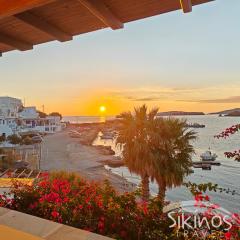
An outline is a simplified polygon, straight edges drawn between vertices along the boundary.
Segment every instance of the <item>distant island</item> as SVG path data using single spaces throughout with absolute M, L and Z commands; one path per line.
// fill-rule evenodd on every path
M 156 115 L 161 116 L 177 116 L 192 115 L 205 115 L 205 113 L 201 112 L 193 112 L 177 111 L 168 111 L 166 112 L 160 112 Z
M 240 111 L 236 111 L 232 112 L 228 114 L 224 115 L 226 116 L 239 117 L 240 117 Z
M 235 109 L 231 109 L 217 112 L 209 113 L 212 114 L 219 114 L 221 116 L 240 116 L 240 108 L 233 108 Z

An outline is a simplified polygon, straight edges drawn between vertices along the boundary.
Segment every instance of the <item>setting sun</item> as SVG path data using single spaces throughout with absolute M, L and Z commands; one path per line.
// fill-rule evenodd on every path
M 99 107 L 99 111 L 102 113 L 106 112 L 106 107 L 102 105 L 102 106 Z

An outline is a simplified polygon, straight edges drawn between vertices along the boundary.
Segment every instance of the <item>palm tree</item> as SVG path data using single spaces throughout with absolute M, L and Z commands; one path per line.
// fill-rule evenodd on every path
M 142 191 L 143 199 L 147 200 L 149 197 L 149 179 L 151 171 L 152 164 L 151 159 L 151 149 L 149 148 L 150 144 L 149 131 L 150 127 L 153 123 L 155 121 L 155 117 L 159 109 L 153 109 L 148 114 L 146 104 L 141 107 L 134 109 L 134 115 L 130 112 L 126 112 L 121 114 L 122 123 L 117 139 L 117 144 L 121 145 L 123 149 L 122 153 L 125 164 L 131 172 L 135 173 L 141 176 L 142 182 Z
M 191 161 L 191 156 L 194 151 L 190 141 L 195 139 L 195 133 L 191 131 L 187 131 L 185 127 L 185 122 L 177 119 L 171 119 L 157 118 L 158 109 L 156 108 L 148 112 L 146 105 L 134 109 L 134 113 L 129 112 L 121 113 L 122 123 L 117 140 L 117 144 L 121 144 L 123 151 L 123 157 L 125 164 L 131 172 L 138 174 L 142 180 L 142 191 L 143 199 L 147 200 L 149 197 L 149 180 L 156 180 L 159 186 L 159 197 L 164 200 L 166 188 L 181 185 L 184 177 L 190 173 Z
M 151 175 L 151 179 L 156 181 L 159 187 L 159 191 L 158 195 L 163 201 L 165 197 L 166 188 L 170 188 L 182 185 L 185 176 L 189 175 L 192 171 L 191 172 L 192 160 L 192 154 L 194 153 L 194 149 L 191 142 L 196 139 L 196 133 L 193 131 L 189 131 L 186 127 L 186 122 L 182 120 L 174 118 L 158 118 L 155 122 L 154 131 L 152 135 L 152 140 L 151 144 L 153 151 L 153 170 Z

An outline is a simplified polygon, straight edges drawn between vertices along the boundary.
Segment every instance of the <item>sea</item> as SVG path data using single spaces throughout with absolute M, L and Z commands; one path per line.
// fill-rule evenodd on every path
M 210 197 L 212 203 L 218 204 L 227 210 L 236 213 L 240 213 L 240 163 L 231 159 L 227 159 L 224 155 L 224 152 L 228 151 L 232 151 L 240 149 L 240 132 L 233 135 L 226 139 L 218 139 L 214 138 L 215 135 L 220 133 L 226 128 L 240 123 L 240 117 L 220 117 L 217 115 L 204 115 L 200 116 L 185 116 L 177 117 L 187 120 L 188 123 L 195 123 L 204 124 L 205 128 L 194 129 L 197 134 L 197 139 L 193 143 L 195 149 L 195 153 L 193 156 L 193 161 L 199 161 L 201 154 L 210 148 L 212 152 L 216 153 L 218 156 L 217 161 L 221 161 L 221 166 L 212 166 L 212 170 L 193 169 L 195 173 L 193 173 L 185 179 L 185 182 L 206 183 L 210 182 L 218 185 L 220 188 L 229 189 L 229 193 L 224 192 L 220 193 L 219 191 L 207 193 Z M 167 190 L 166 199 L 173 202 L 182 201 L 192 200 L 193 198 L 190 192 L 186 187 L 183 186 Z M 74 123 L 99 122 L 103 122 L 109 119 L 113 119 L 115 117 L 78 116 L 64 117 L 63 121 L 68 121 Z M 137 184 L 140 184 L 140 178 L 136 175 L 130 173 L 127 167 L 112 168 L 106 167 L 108 170 L 125 178 L 130 182 Z M 118 156 L 121 156 L 121 151 L 116 145 L 114 140 L 102 140 L 99 136 L 94 143 L 96 145 L 102 145 L 111 146 Z M 150 184 L 151 193 L 154 195 L 158 193 L 158 185 L 154 182 Z M 232 191 L 237 192 L 232 196 Z

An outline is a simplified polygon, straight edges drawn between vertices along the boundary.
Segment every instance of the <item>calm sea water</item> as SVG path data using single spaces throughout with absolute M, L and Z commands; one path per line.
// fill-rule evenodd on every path
M 219 117 L 215 115 L 207 115 L 203 116 L 190 116 L 182 117 L 190 123 L 196 122 L 207 126 L 201 129 L 195 129 L 199 138 L 193 143 L 195 148 L 196 153 L 193 157 L 193 160 L 198 161 L 200 154 L 207 150 L 209 148 L 218 155 L 218 160 L 223 164 L 220 166 L 213 166 L 211 171 L 205 171 L 201 169 L 194 169 L 194 173 L 185 180 L 199 183 L 205 183 L 210 182 L 219 184 L 219 187 L 228 188 L 232 190 L 236 190 L 237 194 L 233 195 L 224 193 L 209 193 L 212 202 L 219 204 L 223 207 L 230 211 L 236 212 L 240 213 L 240 163 L 226 158 L 224 156 L 224 151 L 232 151 L 240 148 L 240 134 L 233 135 L 228 139 L 215 139 L 214 136 L 226 128 L 234 124 L 240 123 L 240 117 Z M 190 200 L 192 197 L 189 191 L 184 186 L 167 190 L 167 199 L 171 201 L 179 201 Z M 131 182 L 139 184 L 140 180 L 139 177 L 130 173 L 126 167 L 117 168 L 111 169 L 111 171 L 125 177 Z M 68 117 L 63 120 L 73 122 L 95 122 L 104 121 L 104 119 L 100 117 Z M 110 145 L 116 151 L 116 155 L 120 155 L 122 153 L 116 148 L 114 140 L 101 140 L 99 137 L 94 144 L 99 145 Z M 151 190 L 152 194 L 156 194 L 158 190 L 156 183 L 151 183 Z
M 101 122 L 105 122 L 106 120 L 110 120 L 115 118 L 112 116 L 64 116 L 63 119 L 63 121 L 73 123 L 79 123 L 77 124 L 84 123 Z

